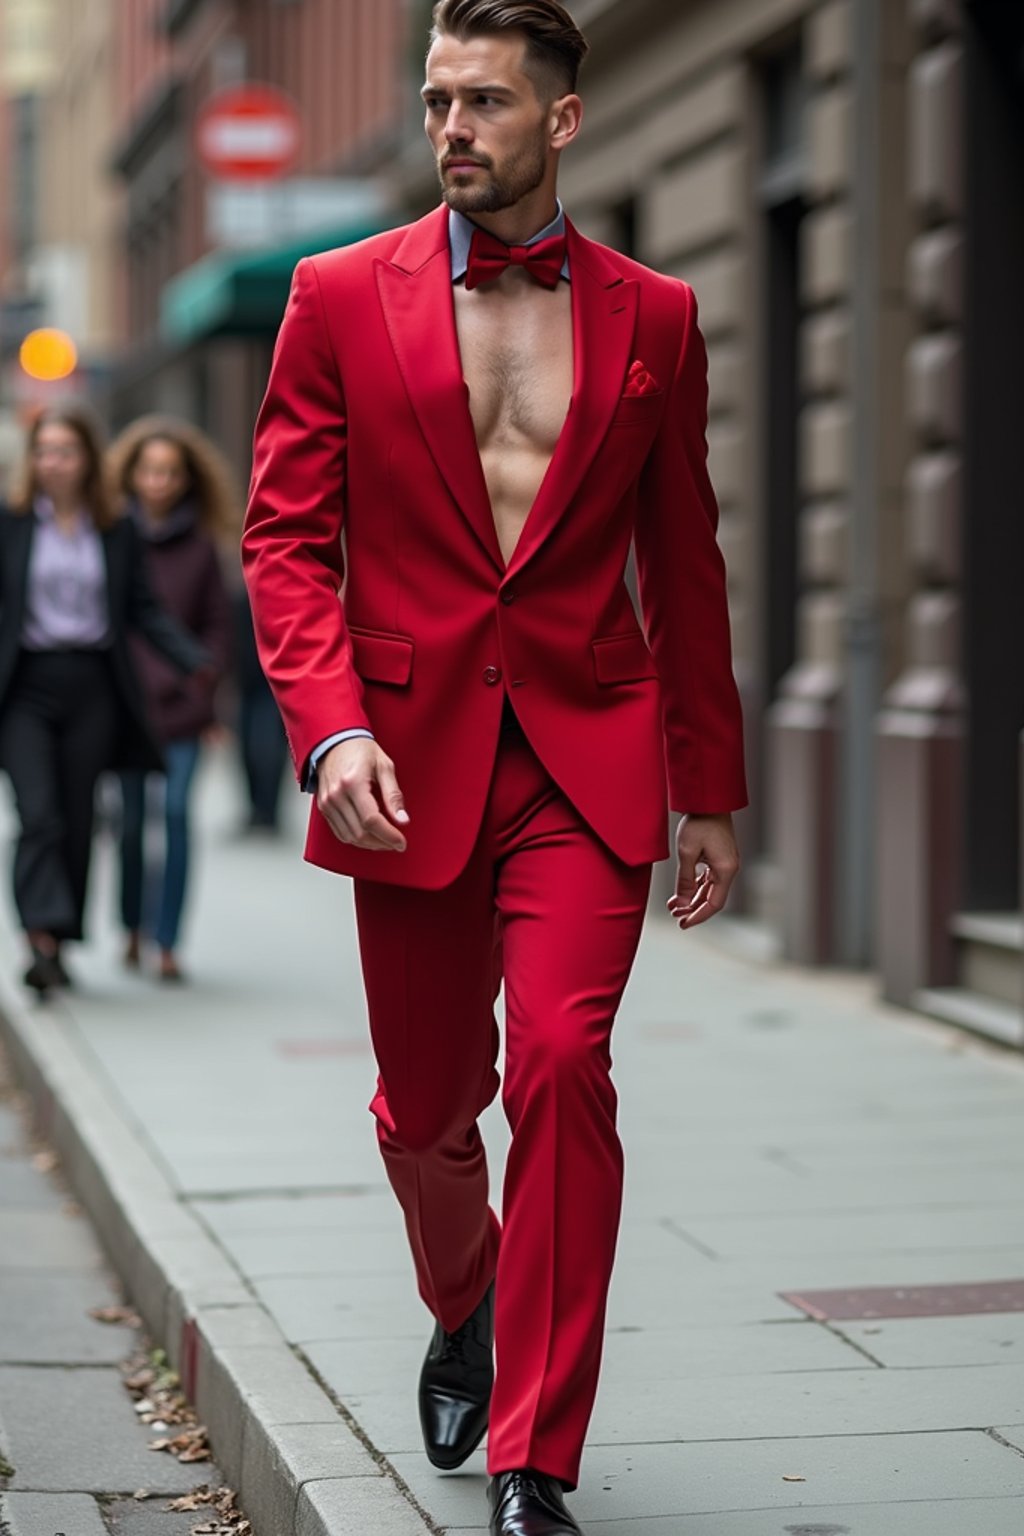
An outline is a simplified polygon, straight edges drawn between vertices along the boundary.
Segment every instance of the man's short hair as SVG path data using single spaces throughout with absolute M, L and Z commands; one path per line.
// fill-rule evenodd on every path
M 589 49 L 587 41 L 564 6 L 556 0 L 438 0 L 433 12 L 431 43 L 446 35 L 465 41 L 473 37 L 520 31 L 527 39 L 526 67 L 541 97 L 554 97 L 576 92 L 581 64 Z

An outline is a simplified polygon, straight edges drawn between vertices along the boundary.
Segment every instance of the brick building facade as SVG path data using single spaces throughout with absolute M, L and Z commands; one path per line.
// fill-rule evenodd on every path
M 193 273 L 197 290 L 208 279 L 222 276 L 225 289 L 234 276 L 229 260 L 216 272 L 217 244 L 209 226 L 210 181 L 195 153 L 194 128 L 201 107 L 219 88 L 255 79 L 286 90 L 302 114 L 301 152 L 295 176 L 329 177 L 369 169 L 392 149 L 402 8 L 398 0 L 309 0 L 287 5 L 261 0 L 117 0 L 123 11 L 118 25 L 120 98 L 124 106 L 112 160 L 126 187 L 127 204 L 123 242 L 126 346 L 112 405 L 116 421 L 145 408 L 172 410 L 204 422 L 244 471 L 253 419 L 264 384 L 280 306 L 260 323 L 230 312 L 182 333 L 166 321 L 170 285 Z M 291 263 L 302 253 L 302 244 L 286 249 Z M 310 250 L 332 242 L 324 237 L 309 241 Z M 280 280 L 272 290 L 283 301 Z

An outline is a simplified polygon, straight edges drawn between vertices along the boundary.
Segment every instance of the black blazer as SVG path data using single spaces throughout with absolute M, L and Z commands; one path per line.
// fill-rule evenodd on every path
M 101 534 L 107 574 L 107 595 L 111 635 L 109 658 L 121 712 L 118 736 L 110 768 L 162 769 L 163 759 L 158 742 L 147 717 L 143 697 L 128 645 L 128 631 L 137 630 L 182 673 L 192 673 L 212 660 L 200 644 L 157 604 L 146 577 L 142 547 L 134 524 L 126 516 Z M 18 514 L 0 507 L 0 714 L 9 695 L 21 647 L 29 560 L 37 519 L 33 513 Z

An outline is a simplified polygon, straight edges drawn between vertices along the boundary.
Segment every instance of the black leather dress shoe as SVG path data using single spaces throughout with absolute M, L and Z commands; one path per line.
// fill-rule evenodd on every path
M 555 1479 L 527 1469 L 499 1473 L 489 1484 L 488 1495 L 491 1507 L 490 1528 L 491 1536 L 582 1536 L 581 1529 L 565 1507 L 559 1482 Z
M 422 1369 L 419 1387 L 419 1408 L 426 1453 L 432 1465 L 448 1472 L 461 1466 L 478 1446 L 486 1433 L 493 1380 L 494 1283 L 464 1325 L 449 1335 L 437 1324 Z

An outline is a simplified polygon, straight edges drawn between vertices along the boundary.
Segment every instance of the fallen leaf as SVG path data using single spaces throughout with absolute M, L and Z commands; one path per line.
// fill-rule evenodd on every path
M 155 1378 L 152 1371 L 147 1368 L 124 1378 L 124 1385 L 130 1391 L 143 1391 L 151 1386 Z
M 143 1501 L 156 1496 L 153 1490 L 142 1488 L 134 1492 L 133 1498 L 138 1501 Z
M 216 1494 L 209 1489 L 208 1485 L 203 1484 L 196 1489 L 171 1501 L 168 1506 L 168 1511 L 192 1511 L 214 1501 Z
M 99 1322 L 114 1324 L 123 1324 L 133 1327 L 141 1327 L 141 1320 L 134 1308 L 122 1305 L 112 1305 L 88 1310 L 88 1315 Z
M 6 1459 L 1 1453 L 0 1456 L 0 1478 L 12 1478 L 15 1474 L 15 1469 Z
M 788 1475 L 784 1474 L 781 1480 L 788 1482 L 806 1482 L 806 1477 L 802 1475 L 790 1474 Z

